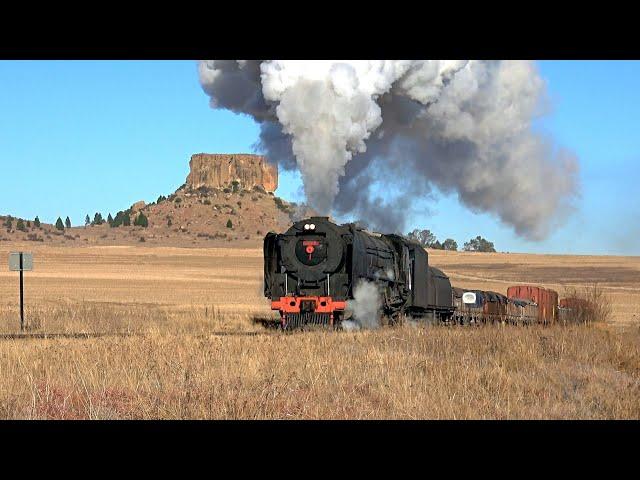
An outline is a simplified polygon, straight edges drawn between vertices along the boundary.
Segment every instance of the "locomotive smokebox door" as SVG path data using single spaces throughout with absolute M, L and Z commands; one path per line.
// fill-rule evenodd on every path
M 296 244 L 295 250 L 297 259 L 305 265 L 310 266 L 314 266 L 319 264 L 326 259 L 327 253 L 326 243 L 324 238 L 319 236 L 306 236 L 299 239 Z

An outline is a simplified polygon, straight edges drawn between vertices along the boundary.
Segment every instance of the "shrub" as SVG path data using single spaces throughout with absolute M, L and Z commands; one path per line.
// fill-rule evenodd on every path
M 232 191 L 233 193 L 237 193 L 239 190 L 239 185 L 240 185 L 239 181 L 235 180 L 233 181 L 232 182 Z
M 233 225 L 231 219 L 228 219 L 227 224 L 226 222 L 226 227 L 230 229 L 234 228 L 233 227 Z
M 610 320 L 612 311 L 611 299 L 597 283 L 594 283 L 580 288 L 572 287 L 565 288 L 565 296 L 568 300 L 570 309 L 567 315 L 566 319 L 568 323 L 573 323 L 586 324 L 596 322 L 606 322 Z
M 284 203 L 282 199 L 278 197 L 274 197 L 274 201 L 276 205 L 277 208 L 287 214 L 291 212 L 291 210 L 289 206 Z
M 39 218 L 37 215 L 34 220 L 34 226 L 38 228 L 40 228 L 41 227 L 41 223 Z
M 145 237 L 142 236 L 139 238 L 139 242 L 146 242 Z
M 180 197 L 176 197 L 174 201 L 174 202 L 178 204 L 182 202 L 182 198 Z
M 17 220 L 16 229 L 20 231 L 25 232 L 27 231 L 26 228 L 24 221 L 21 219 L 19 219 Z

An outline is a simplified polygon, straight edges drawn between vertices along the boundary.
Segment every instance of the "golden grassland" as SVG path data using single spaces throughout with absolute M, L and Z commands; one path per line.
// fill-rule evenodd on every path
M 80 338 L 19 338 L 17 272 L 0 271 L 0 418 L 569 418 L 640 418 L 640 259 L 632 257 L 575 257 L 505 254 L 469 254 L 431 251 L 431 262 L 449 274 L 456 285 L 505 291 L 508 284 L 524 282 L 539 283 L 558 289 L 598 281 L 612 299 L 613 314 L 611 323 L 562 327 L 400 327 L 357 332 L 308 332 L 287 334 L 266 330 L 252 320 L 273 315 L 262 295 L 262 262 L 261 249 L 140 247 L 51 247 L 2 243 L 0 258 L 17 249 L 34 251 L 35 271 L 25 273 L 25 292 L 29 333 L 95 333 L 103 336 Z
M 148 330 L 145 335 L 88 339 L 7 340 L 0 342 L 0 418 L 179 419 L 366 419 L 370 418 L 437 419 L 479 418 L 576 419 L 640 418 L 640 332 L 636 329 L 615 333 L 591 326 L 566 327 L 487 327 L 483 328 L 407 327 L 358 332 L 265 333 L 253 336 L 229 336 L 189 333 L 177 334 L 158 329 Z

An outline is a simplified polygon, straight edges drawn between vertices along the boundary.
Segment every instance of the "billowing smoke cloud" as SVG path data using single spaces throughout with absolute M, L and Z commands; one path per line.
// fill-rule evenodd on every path
M 376 283 L 364 280 L 360 280 L 356 285 L 353 292 L 354 299 L 347 302 L 347 312 L 351 313 L 353 320 L 344 321 L 342 326 L 345 330 L 370 329 L 376 328 L 380 326 L 381 307 L 382 305 L 381 297 Z
M 418 199 L 430 197 L 437 191 L 454 194 L 472 211 L 492 214 L 513 228 L 518 235 L 535 240 L 544 238 L 552 228 L 564 219 L 577 192 L 577 160 L 570 152 L 557 147 L 551 139 L 533 130 L 531 122 L 546 111 L 545 85 L 533 62 L 520 61 L 206 61 L 199 64 L 200 81 L 214 108 L 222 108 L 252 116 L 262 127 L 257 147 L 284 169 L 300 169 L 307 199 L 313 208 L 324 214 L 350 215 L 366 222 L 373 228 L 388 231 L 404 231 L 406 218 Z

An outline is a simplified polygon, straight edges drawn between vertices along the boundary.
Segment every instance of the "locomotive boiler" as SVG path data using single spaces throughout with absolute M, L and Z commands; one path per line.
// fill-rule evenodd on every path
M 311 324 L 337 326 L 350 315 L 346 303 L 354 298 L 354 290 L 360 282 L 372 282 L 378 289 L 382 319 L 390 324 L 401 323 L 405 316 L 444 321 L 453 316 L 452 291 L 449 279 L 443 272 L 428 265 L 428 254 L 419 244 L 398 235 L 387 235 L 369 232 L 352 224 L 336 225 L 326 217 L 312 217 L 295 223 L 283 234 L 270 233 L 264 238 L 264 295 L 271 299 L 271 308 L 280 312 L 282 328 L 296 328 Z

